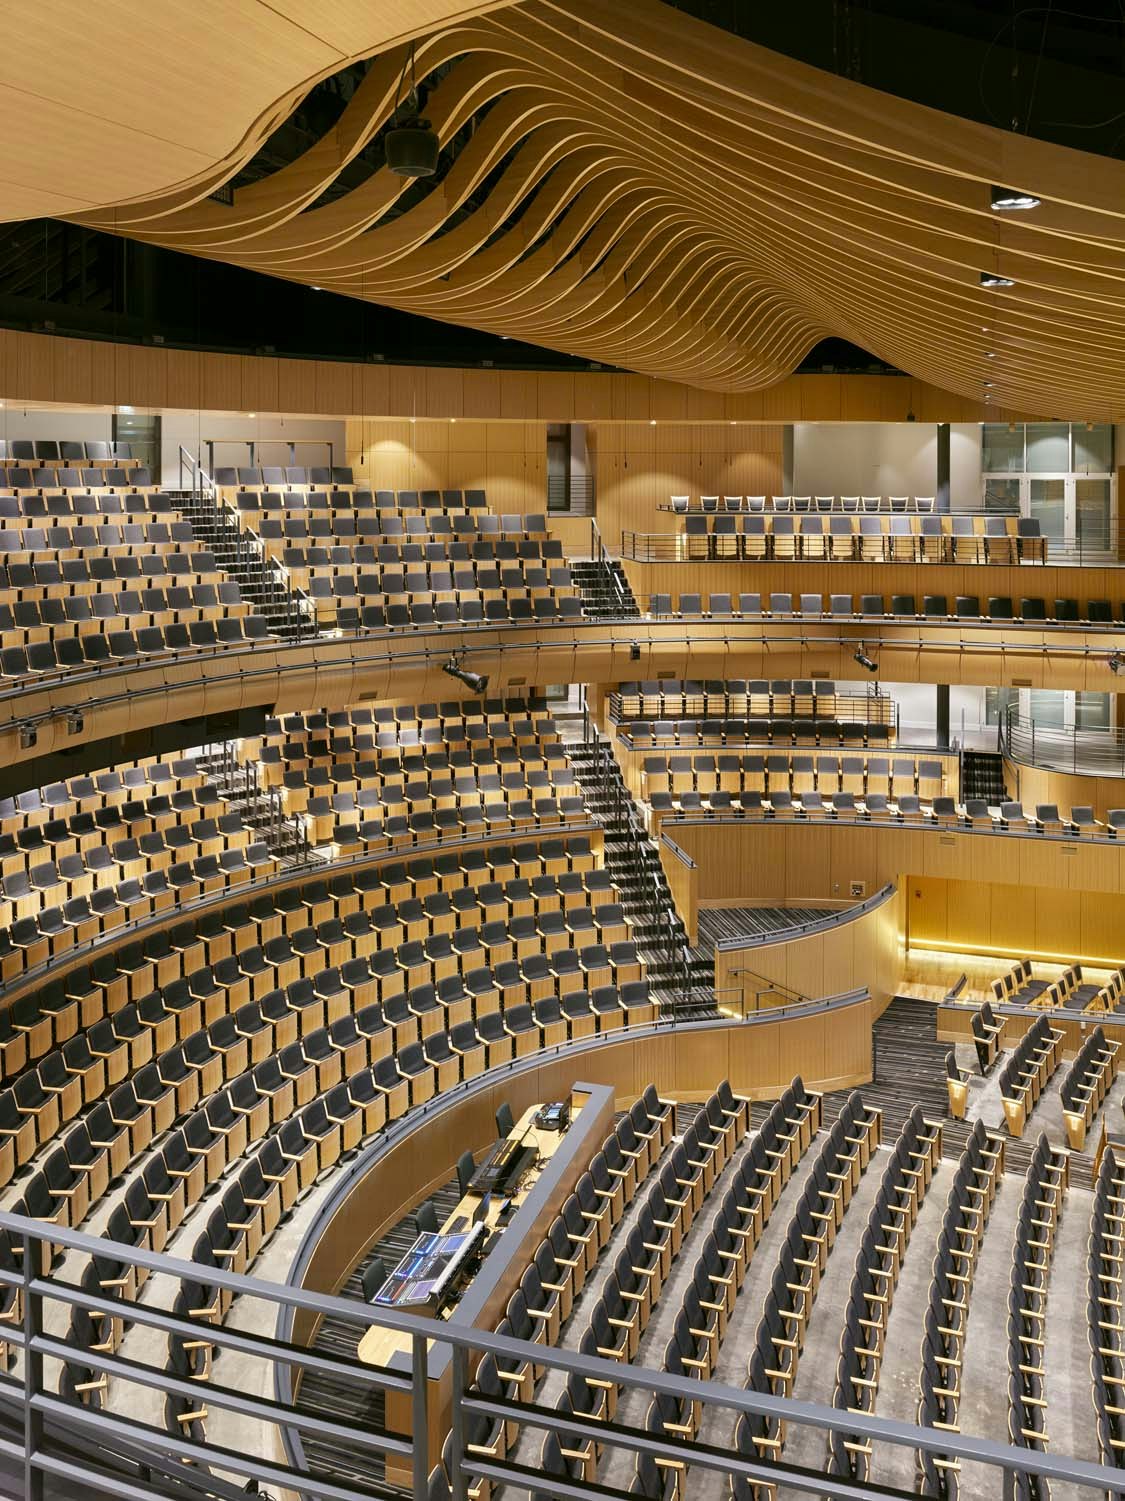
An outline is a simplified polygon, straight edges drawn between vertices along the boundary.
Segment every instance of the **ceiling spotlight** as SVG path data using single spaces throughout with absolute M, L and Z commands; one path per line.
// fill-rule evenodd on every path
M 84 718 L 82 714 L 76 711 L 71 711 L 66 716 L 66 726 L 68 734 L 73 735 L 82 733 L 84 726 Z
M 997 356 L 994 351 L 986 351 L 986 358 L 993 359 Z
M 650 423 L 649 425 L 653 426 L 657 426 L 657 419 L 650 419 Z
M 1041 201 L 1038 197 L 1020 190 L 993 185 L 991 189 L 990 201 L 992 210 L 1001 212 L 1008 211 L 1030 210 L 1040 206 Z
M 979 278 L 981 287 L 994 289 L 1014 286 L 1014 280 L 995 272 L 986 272 L 982 271 Z
M 29 723 L 24 723 L 19 725 L 19 747 L 24 750 L 32 748 L 36 745 L 38 736 L 35 726 Z
M 855 662 L 866 670 L 873 673 L 878 670 L 878 666 L 877 662 L 867 655 L 861 645 L 856 651 L 852 657 Z
M 312 285 L 311 290 L 318 292 L 324 290 L 318 285 Z
M 420 112 L 421 106 L 415 76 L 415 50 L 412 42 L 409 59 L 412 84 L 400 103 L 396 100 L 397 109 L 392 127 L 387 133 L 384 144 L 386 165 L 396 175 L 414 178 L 431 176 L 436 171 L 440 147 L 439 140 L 429 120 L 422 118 Z M 399 88 L 403 81 L 400 76 Z
M 462 683 L 475 693 L 482 694 L 487 691 L 489 680 L 487 676 L 475 673 L 463 668 L 455 656 L 451 656 L 449 660 L 443 667 L 443 672 Z
M 1107 665 L 1112 673 L 1118 674 L 1125 670 L 1125 655 L 1119 652 L 1113 652 L 1107 659 Z

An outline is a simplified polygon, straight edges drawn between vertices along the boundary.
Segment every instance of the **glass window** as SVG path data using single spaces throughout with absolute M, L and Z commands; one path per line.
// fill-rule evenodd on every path
M 986 511 L 1018 512 L 1020 505 L 1020 491 L 1021 481 L 1017 478 L 1006 479 L 989 476 L 985 482 L 984 506 Z
M 1065 503 L 1066 481 L 1062 479 L 1032 479 L 1030 483 L 1029 506 L 1030 516 L 1039 520 L 1042 535 L 1051 541 L 1062 542 L 1065 536 Z
M 1072 428 L 1074 450 L 1073 467 L 1076 472 L 1107 474 L 1112 470 L 1114 457 L 1114 430 L 1110 424 L 1095 424 L 1088 427 L 1084 424 L 1074 424 Z
M 1027 425 L 1026 463 L 1028 473 L 1051 473 L 1070 472 L 1070 429 L 1068 423 L 1038 423 Z
M 1038 728 L 1064 728 L 1066 723 L 1066 695 L 1063 691 L 1047 690 L 1031 690 L 1029 695 L 1030 718 Z
M 1083 551 L 1108 551 L 1112 545 L 1112 525 L 1111 482 L 1108 478 L 1094 479 L 1079 478 L 1075 482 L 1076 522 L 1078 546 Z
M 1003 687 L 987 687 L 985 691 L 985 723 L 989 725 L 998 724 L 1004 716 L 1009 705 L 1018 705 L 1019 690 Z
M 982 470 L 987 473 L 1021 473 L 1024 469 L 1024 427 L 1019 424 L 1014 425 L 1014 430 L 1007 424 L 985 424 L 983 428 L 982 445 Z
M 1079 730 L 1109 730 L 1111 721 L 1110 695 L 1090 692 L 1078 692 L 1075 696 L 1075 727 Z

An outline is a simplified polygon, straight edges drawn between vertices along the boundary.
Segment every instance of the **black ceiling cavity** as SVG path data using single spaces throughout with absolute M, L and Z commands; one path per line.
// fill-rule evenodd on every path
M 1078 149 L 1120 159 L 1125 158 L 1125 7 L 1117 0 L 1063 0 L 1016 4 L 1013 0 L 804 0 L 798 5 L 753 4 L 743 0 L 667 0 L 676 9 L 793 58 L 881 90 L 966 118 Z

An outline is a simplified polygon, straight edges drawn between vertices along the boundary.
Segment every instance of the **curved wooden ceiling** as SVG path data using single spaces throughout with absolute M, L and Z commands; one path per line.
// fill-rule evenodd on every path
M 331 0 L 195 0 L 141 7 L 129 0 L 36 0 L 35 4 L 0 5 L 0 219 L 71 215 L 172 191 L 187 196 L 200 185 L 204 194 L 231 177 L 265 137 L 292 112 L 313 83 L 359 58 L 499 6 L 511 0 Z
M 382 53 L 333 131 L 292 165 L 237 192 L 233 207 L 202 199 L 219 177 L 80 219 L 84 223 L 433 317 L 516 337 L 609 364 L 714 389 L 749 390 L 777 381 L 823 336 L 837 335 L 938 386 L 996 405 L 1074 419 L 1115 417 L 1125 411 L 1125 166 L 932 111 L 801 65 L 695 21 L 653 0 L 526 0 L 433 33 L 418 45 L 419 75 L 447 64 L 426 111 L 444 142 L 469 121 L 477 123 L 447 174 L 425 194 L 383 168 L 348 193 L 318 205 L 319 196 L 391 116 L 403 49 Z M 988 198 L 992 182 L 1031 190 L 1044 201 L 1029 213 L 994 214 Z M 1001 271 L 1016 284 L 996 291 L 980 286 L 981 271 Z

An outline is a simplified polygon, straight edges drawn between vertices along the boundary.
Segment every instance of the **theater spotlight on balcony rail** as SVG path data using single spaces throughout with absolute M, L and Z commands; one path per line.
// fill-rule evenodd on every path
M 853 660 L 866 670 L 873 673 L 878 670 L 878 663 L 865 653 L 862 643 L 853 655 Z
M 991 210 L 1004 212 L 1034 209 L 1040 205 L 1041 200 L 1032 194 L 1016 189 L 992 185 L 990 195 Z
M 1125 670 L 1125 655 L 1119 652 L 1113 652 L 1107 659 L 1107 665 L 1112 673 L 1118 674 Z
M 459 661 L 455 656 L 451 656 L 442 669 L 444 673 L 464 684 L 474 693 L 481 694 L 487 691 L 489 680 L 487 676 L 475 673 L 462 667 Z
M 981 271 L 980 276 L 980 286 L 987 288 L 1006 288 L 1014 285 L 1014 280 L 995 272 Z

